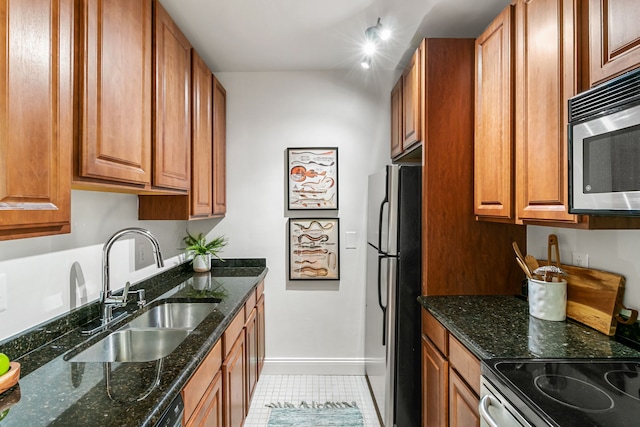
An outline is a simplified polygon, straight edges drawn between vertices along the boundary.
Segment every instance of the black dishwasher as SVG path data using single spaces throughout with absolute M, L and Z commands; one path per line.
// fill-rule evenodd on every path
M 182 421 L 184 410 L 184 403 L 180 394 L 180 392 L 165 411 L 158 422 L 156 423 L 155 427 L 179 427 L 182 425 Z

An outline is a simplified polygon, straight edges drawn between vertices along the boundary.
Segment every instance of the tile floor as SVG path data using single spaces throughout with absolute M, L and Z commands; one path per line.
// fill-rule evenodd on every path
M 301 401 L 323 403 L 329 401 L 339 401 L 356 402 L 362 414 L 364 422 L 364 427 L 380 427 L 378 419 L 368 386 L 364 376 L 335 376 L 313 375 L 262 375 L 256 387 L 249 412 L 244 424 L 245 427 L 266 427 L 269 419 L 270 409 L 265 405 L 279 402 L 283 403 L 287 402 L 299 405 Z

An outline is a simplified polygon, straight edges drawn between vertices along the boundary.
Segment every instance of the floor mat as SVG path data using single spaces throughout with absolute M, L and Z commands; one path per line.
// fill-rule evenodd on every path
M 274 403 L 265 405 L 271 409 L 268 426 L 272 427 L 363 427 L 363 418 L 361 413 L 355 402 L 329 402 L 319 403 L 317 402 L 294 404 L 286 402 L 284 403 Z

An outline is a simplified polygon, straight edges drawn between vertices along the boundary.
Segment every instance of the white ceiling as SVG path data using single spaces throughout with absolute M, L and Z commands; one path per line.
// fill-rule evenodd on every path
M 379 16 L 384 25 L 393 30 L 393 38 L 387 42 L 374 61 L 374 67 L 392 70 L 405 63 L 422 37 L 477 37 L 486 26 L 511 0 L 160 0 L 213 72 L 244 71 L 289 71 L 351 69 L 358 66 L 363 54 L 361 48 L 366 28 L 375 24 Z

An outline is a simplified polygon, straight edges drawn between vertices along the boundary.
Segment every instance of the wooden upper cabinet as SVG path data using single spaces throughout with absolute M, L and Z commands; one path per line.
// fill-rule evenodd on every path
M 1 0 L 0 5 L 0 102 L 0 240 L 65 233 L 70 232 L 70 192 L 73 133 L 73 31 L 73 0 Z
M 213 82 L 213 183 L 213 216 L 218 217 L 223 217 L 226 213 L 226 91 L 217 78 L 214 77 Z
M 474 213 L 478 216 L 513 222 L 515 218 L 514 199 L 515 201 L 514 162 L 515 155 L 512 124 L 513 120 L 513 7 L 509 6 L 500 13 L 483 33 L 475 41 L 475 76 L 476 82 L 475 95 L 474 192 Z
M 155 76 L 154 83 L 155 99 L 153 105 L 153 186 L 173 189 L 190 190 L 191 136 L 191 44 L 160 3 L 154 0 L 154 34 Z
M 213 154 L 212 150 L 213 128 L 213 80 L 211 72 L 206 64 L 199 56 L 195 50 L 192 50 L 192 82 L 193 86 L 192 95 L 192 153 L 191 166 L 192 170 L 191 203 L 191 215 L 196 216 L 211 216 L 213 209 L 213 181 L 212 168 Z
M 589 42 L 584 44 L 588 49 L 589 63 L 589 86 L 593 86 L 608 79 L 640 66 L 640 8 L 637 0 L 589 0 L 588 18 Z
M 516 7 L 516 98 L 515 115 L 517 214 L 519 220 L 538 220 L 576 223 L 580 218 L 568 213 L 567 112 L 567 99 L 578 92 L 578 65 L 576 60 L 577 42 L 576 38 L 578 15 L 573 1 L 553 0 L 538 0 L 532 1 L 518 0 Z
M 139 220 L 193 220 L 220 217 L 226 214 L 226 161 L 226 93 L 224 89 L 194 49 L 192 55 L 192 115 L 191 124 L 192 128 L 191 163 L 191 189 L 189 194 L 177 195 L 139 195 L 138 216 Z
M 79 130 L 75 148 L 74 179 L 80 188 L 84 182 L 107 181 L 143 186 L 151 183 L 151 100 L 152 78 L 152 0 L 131 1 L 127 0 L 84 0 L 79 3 L 78 20 L 79 32 L 82 36 L 77 38 L 78 68 L 77 126 Z
M 401 154 L 403 150 L 403 107 L 402 103 L 403 101 L 402 92 L 403 86 L 402 84 L 403 80 L 401 77 L 394 87 L 391 92 L 391 157 L 394 158 Z
M 423 104 L 423 88 L 424 76 L 423 72 L 424 52 L 424 40 L 414 53 L 403 74 L 402 81 L 402 101 L 403 109 L 402 111 L 403 123 L 402 127 L 403 131 L 402 150 L 406 150 L 422 140 Z

